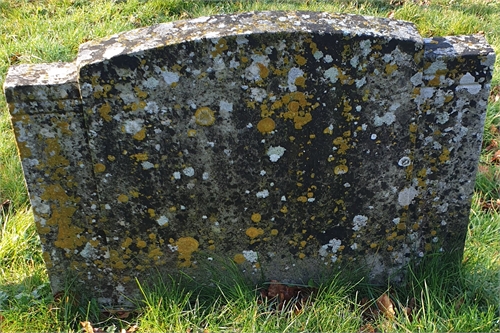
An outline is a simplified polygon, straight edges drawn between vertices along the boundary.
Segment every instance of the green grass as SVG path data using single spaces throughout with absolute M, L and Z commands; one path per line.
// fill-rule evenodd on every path
M 366 311 L 360 306 L 360 300 L 365 297 L 373 303 L 383 292 L 388 292 L 395 303 L 396 317 L 390 320 L 381 315 L 369 323 L 377 330 L 415 332 L 470 331 L 483 332 L 500 330 L 500 215 L 500 205 L 494 204 L 500 197 L 500 161 L 496 161 L 494 143 L 500 143 L 500 101 L 489 105 L 485 124 L 483 150 L 470 219 L 470 225 L 463 259 L 442 255 L 428 258 L 423 264 L 412 268 L 405 288 L 390 287 L 379 289 L 345 273 L 321 285 L 317 296 L 297 314 L 291 308 L 273 312 L 271 305 L 257 302 L 258 290 L 229 266 L 224 278 L 212 286 L 194 287 L 189 279 L 163 277 L 152 290 L 143 285 L 144 298 L 137 303 L 138 313 L 103 313 L 93 300 L 86 299 L 69 285 L 66 294 L 55 297 L 51 295 L 30 208 L 4 97 L 0 93 L 0 204 L 9 199 L 11 204 L 0 209 L 0 332 L 31 331 L 79 331 L 81 321 L 90 321 L 94 327 L 117 331 L 137 325 L 141 331 L 181 331 L 185 332 L 238 331 L 332 331 L 359 332 L 361 328 L 367 331 Z M 500 2 L 495 0 L 341 0 L 337 1 L 315 0 L 288 1 L 252 0 L 230 1 L 172 0 L 0 0 L 0 85 L 2 85 L 9 65 L 21 63 L 38 63 L 74 60 L 79 44 L 115 33 L 157 23 L 206 15 L 261 10 L 306 10 L 353 13 L 395 18 L 414 22 L 423 36 L 468 34 L 482 32 L 498 54 L 500 54 Z M 413 299 L 416 303 L 411 321 L 400 309 Z M 493 86 L 500 85 L 500 59 L 496 60 Z

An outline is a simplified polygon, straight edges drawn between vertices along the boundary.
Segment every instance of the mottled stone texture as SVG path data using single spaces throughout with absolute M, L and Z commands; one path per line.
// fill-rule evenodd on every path
M 348 262 L 367 267 L 372 281 L 401 280 L 401 269 L 412 259 L 433 251 L 462 251 L 481 140 L 494 54 L 482 36 L 469 36 L 421 39 L 412 23 L 368 17 L 308 12 L 263 12 L 209 17 L 163 24 L 119 34 L 103 40 L 82 44 L 76 63 L 11 67 L 6 80 L 5 90 L 53 290 L 57 293 L 67 273 L 77 277 L 102 304 L 127 304 L 124 297 L 137 295 L 136 278 L 143 281 L 154 272 L 169 274 L 181 269 L 201 282 L 206 278 L 205 265 L 220 266 L 219 258 L 232 260 L 248 277 L 298 282 L 324 277 Z

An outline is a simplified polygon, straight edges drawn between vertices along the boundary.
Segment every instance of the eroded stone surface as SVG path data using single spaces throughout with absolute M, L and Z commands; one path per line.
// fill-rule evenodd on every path
M 367 266 L 373 281 L 400 280 L 400 269 L 411 259 L 432 251 L 460 249 L 463 245 L 479 151 L 494 54 L 480 35 L 421 39 L 412 23 L 367 17 L 307 12 L 269 12 L 207 17 L 158 25 L 112 36 L 108 39 L 82 44 L 76 63 L 12 67 L 4 85 L 53 288 L 57 292 L 66 267 L 81 277 L 101 303 L 125 304 L 124 295 L 136 295 L 135 278 L 146 279 L 152 271 L 174 274 L 179 268 L 203 282 L 203 264 L 217 265 L 217 257 L 233 260 L 249 277 L 301 282 L 329 274 L 346 262 Z

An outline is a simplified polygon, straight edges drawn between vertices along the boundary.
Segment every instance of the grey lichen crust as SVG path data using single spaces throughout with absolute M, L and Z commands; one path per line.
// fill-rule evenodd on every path
M 130 31 L 81 45 L 76 63 L 11 67 L 4 86 L 53 289 L 57 291 L 68 266 L 103 303 L 125 304 L 123 296 L 137 294 L 135 279 L 146 280 L 151 272 L 173 273 L 181 269 L 203 282 L 203 265 L 219 265 L 217 257 L 233 260 L 248 277 L 298 282 L 328 274 L 346 264 L 366 265 L 373 281 L 401 280 L 400 270 L 413 257 L 422 257 L 426 252 L 462 249 L 466 230 L 494 55 L 482 36 L 467 36 L 421 39 L 412 23 L 369 17 L 309 12 L 262 12 L 197 18 Z

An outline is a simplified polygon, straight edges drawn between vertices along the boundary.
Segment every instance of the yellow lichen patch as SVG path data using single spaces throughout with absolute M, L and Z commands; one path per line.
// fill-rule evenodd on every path
M 216 58 L 215 57 L 228 49 L 227 41 L 223 38 L 220 38 L 217 43 L 214 47 L 215 51 L 214 49 L 211 53 L 212 57 Z
M 307 256 L 303 253 L 299 253 L 298 257 L 301 259 L 303 259 Z
M 175 244 L 176 244 L 179 255 L 178 257 L 181 261 L 180 266 L 183 267 L 187 267 L 191 266 L 191 257 L 192 253 L 198 250 L 199 244 L 197 240 L 191 237 L 182 237 L 177 240 Z
M 436 75 L 433 79 L 428 82 L 428 85 L 431 86 L 439 86 L 440 82 L 440 76 L 438 75 Z
M 278 231 L 277 229 L 272 229 L 270 233 L 272 236 L 277 236 L 279 232 Z
M 187 132 L 188 137 L 195 137 L 197 132 L 196 130 L 192 129 L 188 129 Z
M 298 116 L 294 117 L 295 129 L 299 129 L 297 130 L 303 129 L 301 128 L 312 120 L 312 116 L 310 113 L 306 113 L 302 116 Z
M 274 130 L 276 125 L 273 119 L 271 118 L 267 117 L 262 119 L 258 122 L 257 127 L 258 131 L 263 134 L 268 133 Z
M 338 137 L 333 140 L 333 145 L 334 143 L 337 147 L 338 145 L 337 153 L 340 154 L 345 154 L 348 149 L 350 149 L 350 147 L 348 143 L 348 139 L 342 137 Z
M 215 121 L 215 117 L 214 113 L 210 108 L 206 107 L 199 107 L 195 113 L 195 120 L 198 125 L 203 126 L 209 126 L 213 125 Z
M 97 173 L 101 173 L 105 171 L 106 170 L 106 166 L 104 164 L 98 163 L 94 165 L 94 172 Z
M 284 213 L 284 214 L 288 213 L 288 209 L 287 206 L 283 206 L 280 210 L 280 212 Z
M 82 228 L 77 227 L 72 224 L 71 218 L 76 210 L 76 208 L 70 207 L 61 207 L 56 210 L 54 209 L 51 217 L 46 223 L 50 225 L 55 224 L 58 226 L 58 232 L 57 239 L 54 243 L 54 245 L 60 248 L 67 249 L 75 249 L 75 248 L 83 245 L 86 241 L 85 237 L 80 236 L 80 233 L 84 231 Z
M 155 211 L 154 209 L 150 208 L 146 211 L 148 211 L 148 213 L 150 216 L 152 218 L 156 216 Z
M 306 81 L 304 77 L 302 76 L 296 78 L 294 83 L 298 86 L 305 87 L 305 83 Z
M 378 244 L 376 243 L 371 243 L 370 246 L 370 248 L 374 249 L 378 247 Z
M 305 196 L 299 196 L 297 199 L 297 201 L 305 203 L 306 201 L 307 203 L 307 197 Z
M 111 265 L 113 268 L 120 269 L 124 269 L 128 267 L 122 262 L 124 261 L 117 261 L 117 262 Z
M 257 63 L 257 65 L 259 68 L 260 77 L 264 79 L 265 78 L 267 78 L 269 74 L 269 70 L 265 65 L 261 63 Z
M 253 239 L 263 234 L 265 234 L 264 233 L 263 229 L 259 228 L 251 227 L 247 229 L 245 233 L 249 238 Z
M 116 157 L 112 155 L 108 155 L 107 158 L 109 161 L 115 161 Z
M 19 153 L 22 158 L 28 158 L 32 156 L 32 153 L 30 149 L 27 145 L 27 142 L 19 142 L 18 140 L 17 145 Z M 18 136 L 17 132 L 16 135 L 17 136 Z
M 333 133 L 333 127 L 329 126 L 330 127 L 326 127 L 323 131 L 324 134 L 327 134 L 332 135 Z
M 398 223 L 397 225 L 397 229 L 400 230 L 405 230 L 406 228 L 406 227 L 405 223 Z
M 302 66 L 306 64 L 307 60 L 303 56 L 299 55 L 295 55 L 295 61 L 298 65 Z
M 163 253 L 159 248 L 155 247 L 151 249 L 148 254 L 148 257 L 154 259 L 154 258 L 158 258 L 162 256 L 163 254 Z
M 52 185 L 48 185 L 45 189 L 43 193 L 40 197 L 43 200 L 49 200 L 53 201 L 56 200 L 62 205 L 66 204 L 70 199 L 70 198 L 59 184 L 56 184 Z
M 243 254 L 239 253 L 237 254 L 233 257 L 233 261 L 237 264 L 241 264 L 244 263 L 246 259 L 245 258 Z
M 124 203 L 128 202 L 129 199 L 127 195 L 123 194 L 120 194 L 117 199 L 119 201 L 117 202 Z
M 61 147 L 59 142 L 57 138 L 48 138 L 45 142 L 47 146 L 44 150 L 48 157 L 47 159 L 47 163 L 50 167 L 67 166 L 69 165 L 69 161 L 62 155 L 60 154 L 61 152 Z
M 138 97 L 143 99 L 148 97 L 148 94 L 140 89 L 137 85 L 136 87 L 135 85 L 134 90 L 136 93 Z
M 128 237 L 122 242 L 121 247 L 125 249 L 129 247 L 133 242 L 132 238 Z
M 450 151 L 445 147 L 444 146 L 442 154 L 439 157 L 440 162 L 443 163 L 444 163 L 449 160 L 450 156 Z
M 142 141 L 146 136 L 146 130 L 147 129 L 143 128 L 135 134 L 133 136 L 134 139 L 140 141 Z
M 133 158 L 137 160 L 135 161 L 147 161 L 148 159 L 148 154 L 146 153 L 139 153 L 131 155 L 130 154 L 130 158 Z
M 428 252 L 432 250 L 432 245 L 430 243 L 426 243 L 424 248 L 426 252 L 427 251 Z
M 338 175 L 344 174 L 348 172 L 348 168 L 347 166 L 342 164 L 343 165 L 338 165 L 334 168 L 334 172 L 337 176 Z
M 385 72 L 389 75 L 393 74 L 392 73 L 398 69 L 398 68 L 397 64 L 387 64 L 385 68 Z
M 257 223 L 261 221 L 261 214 L 257 213 L 253 213 L 255 214 L 252 214 L 251 219 L 253 222 Z
M 411 123 L 409 129 L 411 133 L 416 133 L 418 129 L 418 125 L 414 123 Z
M 111 112 L 111 106 L 107 103 L 106 103 L 99 108 L 98 111 L 101 117 L 107 122 L 111 121 L 112 119 L 112 118 L 109 113 Z
M 138 198 L 140 194 L 139 192 L 134 190 L 130 190 L 129 193 L 133 196 L 131 197 Z

